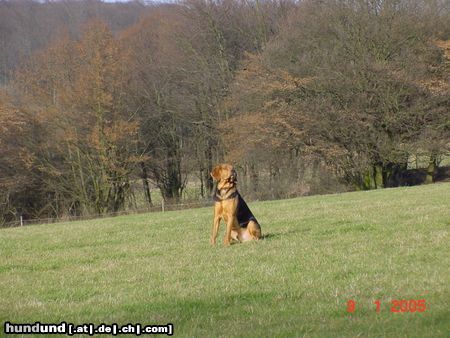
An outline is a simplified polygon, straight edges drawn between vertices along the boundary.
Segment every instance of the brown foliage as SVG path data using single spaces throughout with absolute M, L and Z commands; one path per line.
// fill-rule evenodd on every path
M 445 152 L 442 141 L 449 138 L 445 128 L 448 112 L 446 105 L 448 91 L 437 93 L 420 83 L 442 78 L 443 58 L 431 42 L 441 31 L 435 30 L 443 12 L 434 12 L 427 5 L 421 8 L 412 3 L 397 7 L 394 2 L 370 2 L 360 1 L 326 2 L 307 1 L 299 5 L 283 25 L 277 38 L 270 42 L 261 56 L 248 58 L 242 70 L 236 76 L 230 98 L 233 129 L 225 138 L 234 139 L 230 135 L 239 135 L 243 145 L 237 153 L 229 152 L 233 159 L 253 154 L 254 158 L 275 158 L 274 162 L 279 162 L 278 156 L 284 152 L 284 158 L 292 158 L 292 153 L 303 155 L 317 154 L 340 176 L 360 187 L 366 188 L 366 176 L 371 176 L 372 166 L 381 165 L 385 184 L 395 184 L 395 171 L 405 167 L 410 153 L 419 146 L 424 150 L 434 146 L 433 152 Z M 228 140 L 229 149 L 233 149 L 233 142 Z M 243 123 L 250 123 L 246 128 L 242 128 Z
M 23 212 L 26 217 L 105 212 L 126 208 L 133 204 L 136 177 L 141 178 L 147 200 L 151 201 L 149 180 L 159 188 L 167 201 L 180 199 L 188 180 L 198 183 L 201 196 L 207 196 L 213 185 L 209 174 L 214 164 L 226 159 L 237 164 L 242 173 L 241 187 L 255 198 L 275 198 L 342 189 L 341 183 L 367 188 L 398 184 L 411 156 L 429 155 L 429 181 L 441 156 L 450 150 L 448 45 L 450 14 L 443 1 L 349 0 L 251 2 L 228 0 L 212 1 L 188 0 L 181 3 L 144 6 L 139 4 L 109 5 L 95 2 L 37 4 L 26 1 L 9 6 L 20 10 L 12 16 L 8 3 L 0 3 L 0 35 L 1 49 L 0 76 L 5 85 L 0 101 L 0 179 L 2 215 Z M 30 20 L 10 39 L 8 33 L 17 18 L 30 9 L 59 13 L 64 6 L 70 19 L 64 29 L 58 30 L 60 17 L 47 19 L 59 34 L 46 34 L 41 25 Z M 25 58 L 10 78 L 6 77 L 18 49 Z M 31 44 L 30 36 L 40 38 Z
M 21 97 L 24 109 L 33 109 L 37 121 L 41 130 L 54 136 L 37 145 L 36 143 L 33 161 L 34 166 L 39 169 L 46 178 L 44 183 L 54 187 L 58 194 L 69 195 L 68 205 L 62 206 L 74 212 L 117 210 L 123 207 L 130 174 L 139 158 L 136 154 L 137 124 L 132 119 L 132 115 L 124 105 L 125 88 L 128 79 L 125 67 L 125 55 L 121 54 L 118 44 L 107 27 L 99 21 L 90 21 L 79 41 L 74 41 L 67 37 L 61 39 L 45 51 L 38 53 L 30 64 L 26 64 L 17 75 L 16 88 L 26 94 Z

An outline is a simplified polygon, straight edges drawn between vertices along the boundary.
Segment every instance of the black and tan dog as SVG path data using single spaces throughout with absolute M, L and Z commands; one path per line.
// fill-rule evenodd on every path
M 211 239 L 211 244 L 215 245 L 221 219 L 226 223 L 226 232 L 224 242 L 225 245 L 230 245 L 232 239 L 242 242 L 253 240 L 257 240 L 261 238 L 261 227 L 243 199 L 237 191 L 237 175 L 232 165 L 228 164 L 220 164 L 215 167 L 211 173 L 212 178 L 217 182 L 217 187 L 213 198 L 215 202 L 214 207 L 214 218 Z

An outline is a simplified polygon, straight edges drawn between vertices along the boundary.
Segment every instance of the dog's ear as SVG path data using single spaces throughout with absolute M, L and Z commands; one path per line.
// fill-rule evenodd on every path
M 233 167 L 232 171 L 232 175 L 236 180 L 237 176 L 237 173 L 235 169 Z
M 221 177 L 220 174 L 222 169 L 222 165 L 218 165 L 215 167 L 214 168 L 210 174 L 212 178 L 216 181 L 219 181 Z

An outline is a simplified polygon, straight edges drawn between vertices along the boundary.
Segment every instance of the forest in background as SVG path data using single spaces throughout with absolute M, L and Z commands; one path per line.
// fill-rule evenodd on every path
M 208 199 L 214 186 L 209 174 L 215 163 L 227 161 L 238 166 L 240 187 L 249 199 L 272 199 L 349 190 L 372 189 L 432 182 L 448 174 L 450 145 L 450 0 L 265 0 L 189 0 L 172 3 L 106 3 L 91 0 L 38 2 L 1 0 L 0 10 L 0 224 L 14 220 L 21 214 L 25 219 L 100 214 L 152 206 L 156 188 L 166 203 L 177 203 L 188 194 L 193 199 Z

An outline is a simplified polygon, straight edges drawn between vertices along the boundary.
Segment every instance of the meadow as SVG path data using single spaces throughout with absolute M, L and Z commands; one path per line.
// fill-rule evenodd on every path
M 0 230 L 0 321 L 16 323 L 108 323 L 173 324 L 175 337 L 448 337 L 450 328 L 450 279 L 449 273 L 450 183 L 422 186 L 306 197 L 286 200 L 248 203 L 262 225 L 264 239 L 257 242 L 222 246 L 224 228 L 222 224 L 217 247 L 211 247 L 209 241 L 212 219 L 212 207 L 171 212 L 131 215 L 87 221 L 20 227 Z M 391 312 L 392 300 L 425 300 L 426 311 Z M 355 301 L 354 312 L 347 312 L 348 300 Z M 379 301 L 379 313 L 375 301 Z

